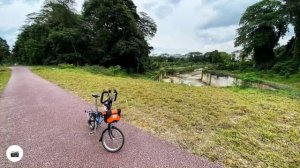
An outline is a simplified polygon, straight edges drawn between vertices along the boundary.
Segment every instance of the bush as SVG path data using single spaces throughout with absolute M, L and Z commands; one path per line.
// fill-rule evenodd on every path
M 252 71 L 253 69 L 253 62 L 248 61 L 246 62 L 238 62 L 228 61 L 222 64 L 218 64 L 217 67 L 218 70 L 227 70 L 232 71 L 236 70 L 245 71 Z
M 297 63 L 297 62 L 290 60 L 291 61 L 281 62 L 277 63 L 273 66 L 272 71 L 288 78 L 291 75 L 297 72 L 299 68 L 298 64 Z
M 108 68 L 109 73 L 113 74 L 114 75 L 124 73 L 120 65 L 116 65 L 118 66 L 112 66 Z
M 238 86 L 242 89 L 246 89 L 252 87 L 252 82 L 249 80 L 242 80 L 240 86 Z
M 127 73 L 121 68 L 122 67 L 118 65 L 116 66 L 112 66 L 108 68 L 106 68 L 102 66 L 95 65 L 89 66 L 90 65 L 86 65 L 82 68 L 89 72 L 93 73 L 94 74 L 102 74 L 110 76 L 114 76 L 116 75 L 120 76 L 127 75 Z
M 67 69 L 74 68 L 76 67 L 72 64 L 58 64 L 58 68 L 63 69 Z
M 239 63 L 239 70 L 244 71 L 253 71 L 253 68 L 254 62 L 250 61 L 244 62 L 246 61 L 243 61 Z
M 229 62 L 225 64 L 218 64 L 217 69 L 220 70 L 235 70 L 239 69 L 239 63 L 237 62 Z

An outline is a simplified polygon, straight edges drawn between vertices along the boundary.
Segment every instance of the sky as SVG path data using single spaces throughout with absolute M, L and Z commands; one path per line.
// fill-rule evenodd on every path
M 167 53 L 174 54 L 182 54 L 193 51 L 206 52 L 216 50 L 230 52 L 232 52 L 241 48 L 234 48 L 234 39 L 236 36 L 236 30 L 238 27 L 239 20 L 247 7 L 259 1 L 260 0 L 132 0 L 136 5 L 139 12 L 146 12 L 156 22 L 158 30 L 156 36 L 149 41 L 150 45 L 154 47 L 153 54 Z M 26 15 L 33 12 L 37 12 L 40 10 L 44 0 L 0 0 L 0 37 L 6 39 L 11 48 L 14 44 L 17 36 L 20 32 L 20 28 L 25 24 Z M 290 39 L 293 34 L 293 28 L 290 26 L 290 30 L 285 37 L 280 40 L 281 45 L 285 43 Z M 81 12 L 81 8 L 84 0 L 76 0 L 76 8 L 78 12 Z

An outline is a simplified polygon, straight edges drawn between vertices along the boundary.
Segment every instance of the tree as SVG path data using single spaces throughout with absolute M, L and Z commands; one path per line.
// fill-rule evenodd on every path
M 292 37 L 287 43 L 286 45 L 283 45 L 276 48 L 275 50 L 277 62 L 283 62 L 292 60 L 293 56 L 293 52 L 295 40 L 295 37 Z
M 141 72 L 145 70 L 149 63 L 149 55 L 151 47 L 150 47 L 145 38 L 148 37 L 153 37 L 156 31 L 156 25 L 148 16 L 143 13 L 141 18 L 136 11 L 136 7 L 132 1 L 133 0 L 89 0 L 84 3 L 83 10 L 83 16 L 87 24 L 88 34 L 90 41 L 90 48 L 91 52 L 90 54 L 94 56 L 96 61 L 107 66 L 119 65 L 131 71 L 137 72 Z
M 13 50 L 14 54 L 14 59 L 21 63 L 33 65 L 40 64 L 57 64 L 62 63 L 83 64 L 87 62 L 84 57 L 86 55 L 87 45 L 85 36 L 83 23 L 80 15 L 78 15 L 73 7 L 75 1 L 71 0 L 46 0 L 40 12 L 34 13 L 28 15 L 27 24 L 23 28 L 21 33 L 18 37 L 15 46 Z
M 209 56 L 211 64 L 212 63 L 223 63 L 223 60 L 219 51 L 217 50 L 210 52 L 210 56 Z
M 299 66 L 300 64 L 300 1 L 298 0 L 285 0 L 286 2 L 287 10 L 290 15 L 292 24 L 294 25 L 295 39 L 294 49 L 294 53 L 293 53 L 295 61 L 299 62 L 298 63 Z
M 87 63 L 108 66 L 120 65 L 125 69 L 136 72 L 141 72 L 145 70 L 149 63 L 149 55 L 151 48 L 145 39 L 153 37 L 156 32 L 156 26 L 153 20 L 145 13 L 137 14 L 136 7 L 131 0 L 90 0 L 85 2 L 83 8 L 83 15 L 79 15 L 74 8 L 74 0 L 45 0 L 42 9 L 38 12 L 27 15 L 27 24 L 23 27 L 21 32 L 18 36 L 16 43 L 13 50 L 14 59 L 18 62 L 31 65 L 42 64 L 53 64 L 68 63 L 82 65 Z
M 27 25 L 22 28 L 22 32 L 18 35 L 17 40 L 13 49 L 13 62 L 17 62 L 22 64 L 26 64 L 33 65 L 42 64 L 42 61 L 45 56 L 48 52 L 47 47 L 47 37 L 49 30 L 49 28 L 42 25 L 33 24 L 31 25 Z
M 50 28 L 47 41 L 49 42 L 52 53 L 47 60 L 51 60 L 51 62 L 58 63 L 70 63 L 80 65 L 78 64 L 82 64 L 87 61 L 83 58 L 86 52 L 87 44 L 84 35 L 82 31 L 84 28 L 83 23 L 80 16 L 76 13 L 76 11 L 73 6 L 76 3 L 72 0 L 49 0 L 45 2 L 45 3 L 40 15 L 45 21 L 45 22 Z
M 140 18 L 138 24 L 139 28 L 143 33 L 145 37 L 150 38 L 154 37 L 157 31 L 157 27 L 153 19 L 144 12 L 140 12 Z
M 9 57 L 10 53 L 8 44 L 7 43 L 5 39 L 4 41 L 4 39 L 0 37 L 0 64 L 6 59 Z
M 186 56 L 188 61 L 191 62 L 197 63 L 200 62 L 206 62 L 208 61 L 203 55 L 201 52 L 192 52 L 188 53 L 184 56 Z
M 238 36 L 235 40 L 235 46 L 242 46 L 242 56 L 245 57 L 252 53 L 253 53 L 253 58 L 257 66 L 261 68 L 270 68 L 275 58 L 274 48 L 278 43 L 280 37 L 284 36 L 287 31 L 288 20 L 285 14 L 283 6 L 281 2 L 277 0 L 263 0 L 247 8 L 240 21 L 240 27 L 238 30 Z

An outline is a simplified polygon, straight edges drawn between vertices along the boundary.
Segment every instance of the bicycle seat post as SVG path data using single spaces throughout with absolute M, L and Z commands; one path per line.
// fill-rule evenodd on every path
M 98 104 L 97 97 L 95 97 L 95 107 L 97 113 L 98 111 Z

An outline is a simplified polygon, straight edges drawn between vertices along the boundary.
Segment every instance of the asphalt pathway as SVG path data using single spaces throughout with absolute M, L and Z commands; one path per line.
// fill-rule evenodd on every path
M 97 130 L 96 134 L 90 136 L 86 120 L 86 115 L 83 111 L 86 109 L 90 109 L 91 105 L 57 86 L 45 80 L 34 74 L 26 67 L 13 67 L 11 77 L 6 88 L 0 95 L 0 168 L 13 167 L 37 168 L 44 167 L 125 167 L 131 168 L 136 167 L 219 167 L 218 165 L 190 154 L 185 151 L 180 149 L 169 143 L 161 140 L 127 123 L 121 122 L 116 125 L 123 131 L 125 137 L 125 144 L 121 151 L 117 153 L 110 153 L 106 151 L 98 141 L 101 133 L 105 126 Z M 11 145 L 18 145 L 22 147 L 24 155 L 21 161 L 14 163 L 6 159 L 6 149 Z

